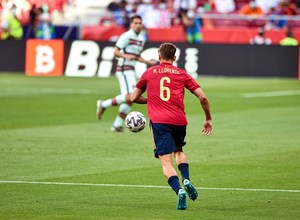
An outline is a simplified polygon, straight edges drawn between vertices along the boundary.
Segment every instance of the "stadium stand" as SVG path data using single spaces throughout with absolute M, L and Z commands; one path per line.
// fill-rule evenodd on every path
M 29 12 L 32 4 L 36 4 L 37 8 L 44 4 L 48 4 L 53 17 L 53 23 L 57 26 L 76 26 L 80 28 L 80 39 L 107 40 L 116 39 L 120 33 L 125 30 L 124 27 L 119 27 L 112 11 L 108 9 L 108 5 L 115 1 L 112 0 L 24 0 L 0 0 L 0 12 L 9 2 L 13 2 L 19 7 L 18 16 L 24 26 L 28 25 L 29 19 Z M 286 11 L 282 14 L 281 12 L 270 15 L 266 14 L 258 18 L 254 18 L 250 16 L 244 16 L 237 14 L 242 6 L 249 2 L 249 0 L 234 0 L 235 4 L 235 11 L 228 13 L 219 13 L 215 10 L 211 0 L 197 0 L 198 9 L 196 10 L 196 14 L 202 21 L 202 26 L 201 30 L 203 35 L 203 42 L 208 41 L 207 35 L 211 36 L 211 32 L 222 33 L 223 40 L 228 38 L 229 35 L 235 35 L 239 33 L 243 36 L 249 36 L 249 31 L 254 33 L 258 27 L 266 26 L 271 19 L 276 21 L 282 19 L 286 19 L 286 25 L 293 28 L 296 36 L 300 27 L 300 21 L 299 10 L 294 4 L 296 15 L 291 15 L 285 16 L 285 13 L 290 13 L 290 11 Z M 169 28 L 151 28 L 148 30 L 149 40 L 158 41 L 171 39 L 173 41 L 184 42 L 183 26 L 180 24 L 174 24 Z M 171 10 L 172 22 L 174 21 L 178 13 L 171 9 L 173 0 L 152 0 L 148 4 L 152 4 L 156 6 L 160 3 L 167 3 L 167 10 Z M 127 5 L 126 10 L 129 9 L 128 15 L 134 13 L 138 3 L 136 0 L 124 0 Z M 282 28 L 270 27 L 265 29 L 273 34 L 281 31 Z M 235 39 L 235 37 L 230 37 L 230 39 Z M 296 3 L 292 0 L 289 2 Z M 116 0 L 117 2 L 122 0 Z M 231 42 L 234 40 L 228 40 Z
M 249 3 L 249 0 L 235 0 L 236 10 L 239 11 L 245 4 Z

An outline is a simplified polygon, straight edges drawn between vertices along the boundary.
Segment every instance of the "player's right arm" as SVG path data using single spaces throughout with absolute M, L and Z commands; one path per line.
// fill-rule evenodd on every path
M 147 98 L 142 96 L 143 92 L 142 90 L 138 88 L 134 88 L 134 89 L 130 96 L 130 100 L 132 103 L 143 104 L 147 104 Z
M 193 91 L 193 92 L 196 97 L 200 100 L 200 103 L 205 113 L 206 119 L 203 124 L 202 131 L 203 135 L 208 135 L 212 134 L 213 128 L 212 122 L 212 118 L 210 108 L 209 102 L 205 94 L 201 88 L 200 87 Z
M 129 37 L 128 32 L 124 32 L 126 33 L 122 34 L 116 43 L 114 49 L 114 56 L 117 58 L 122 58 L 130 60 L 135 60 L 137 59 L 136 56 L 135 56 L 131 54 L 126 54 L 123 52 L 122 51 L 129 43 L 130 39 L 130 35 Z
M 137 58 L 137 56 L 135 55 L 130 54 L 126 54 L 122 52 L 121 53 L 121 49 L 117 47 L 115 47 L 114 50 L 114 56 L 118 58 L 123 58 L 129 60 L 136 60 Z

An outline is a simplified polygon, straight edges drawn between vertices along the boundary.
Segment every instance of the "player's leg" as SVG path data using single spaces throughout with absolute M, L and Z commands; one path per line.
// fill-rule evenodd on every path
M 116 76 L 117 76 L 120 88 L 120 94 L 112 98 L 110 98 L 106 100 L 97 100 L 96 107 L 97 107 L 96 112 L 97 116 L 99 120 L 101 119 L 103 114 L 105 110 L 106 109 L 112 106 L 117 106 L 121 104 L 127 102 L 125 101 L 130 101 L 130 96 L 128 92 L 127 85 L 127 81 L 125 76 L 123 72 L 116 72 Z
M 175 160 L 182 177 L 182 182 L 185 179 L 190 179 L 189 172 L 189 167 L 186 155 L 185 154 L 182 150 L 182 147 L 179 151 L 178 148 L 174 153 Z
M 175 169 L 174 168 L 172 162 L 172 154 L 167 154 L 165 155 L 159 156 L 159 159 L 161 163 L 164 176 L 165 176 L 170 186 L 174 191 L 177 195 L 180 188 L 181 189 L 178 176 Z
M 130 104 L 130 94 L 129 90 L 133 91 L 131 90 L 133 89 L 127 89 L 131 87 L 132 86 L 128 84 L 131 83 L 132 79 L 130 79 L 132 74 L 128 73 L 129 74 L 125 74 L 125 72 L 116 72 L 116 76 L 117 76 L 120 88 L 120 94 L 114 97 L 110 98 L 106 100 L 100 100 L 102 99 L 97 100 L 96 107 L 96 114 L 99 120 L 101 119 L 103 114 L 106 109 L 112 106 L 118 106 L 124 103 L 126 103 Z M 133 73 L 134 79 L 134 86 L 136 82 L 134 74 Z M 129 77 L 126 76 L 129 75 Z
M 120 97 L 121 95 L 125 98 L 121 100 L 124 102 L 120 105 L 119 110 L 112 127 L 111 129 L 112 131 L 116 131 L 118 132 L 123 131 L 123 124 L 125 119 L 127 115 L 131 110 L 131 106 L 132 104 L 129 99 L 130 99 L 130 94 L 133 90 L 136 84 L 135 72 L 131 70 L 127 70 L 123 72 L 118 72 L 117 76 L 119 81 L 121 93 Z
M 190 180 L 189 171 L 189 165 L 187 161 L 186 155 L 183 153 L 185 152 L 177 151 L 174 154 L 174 155 L 176 159 L 176 163 L 180 172 L 182 177 L 182 181 L 185 189 L 188 194 L 189 198 L 193 200 L 197 199 L 198 195 L 198 193 L 196 189 L 193 185 Z
M 123 94 L 119 94 L 121 95 L 118 95 L 112 98 L 105 100 L 103 100 L 102 104 L 103 108 L 108 108 L 112 106 L 116 106 L 126 102 L 126 101 L 130 101 L 130 96 L 129 94 L 125 95 Z
M 112 106 L 117 106 L 122 104 L 123 103 L 130 103 L 130 94 L 124 95 L 123 93 L 112 98 L 105 100 L 97 100 L 96 107 L 96 114 L 99 120 L 101 119 L 103 114 L 106 109 Z
M 186 126 L 176 126 L 172 135 L 175 143 L 176 143 L 176 152 L 175 150 L 174 155 L 176 162 L 176 163 L 181 174 L 182 180 L 184 187 L 188 194 L 190 199 L 194 200 L 198 197 L 198 193 L 196 189 L 192 184 L 190 181 L 189 166 L 186 154 L 183 151 L 183 146 L 187 143 L 183 140 L 185 140 L 186 132 Z
M 131 106 L 126 103 L 124 103 L 120 105 L 119 110 L 117 117 L 116 117 L 112 127 L 111 129 L 112 131 L 121 132 L 123 131 L 123 124 L 125 119 L 127 115 L 131 110 Z
M 186 192 L 181 188 L 178 176 L 176 171 L 173 165 L 172 156 L 173 153 L 176 149 L 174 141 L 171 134 L 172 132 L 172 126 L 165 124 L 157 124 L 150 122 L 153 139 L 155 146 L 154 152 L 156 157 L 158 157 L 162 166 L 163 172 L 170 186 L 173 190 L 178 196 L 177 205 L 177 210 L 184 210 L 187 208 L 186 199 Z
M 178 176 L 175 169 L 174 169 L 172 161 L 172 154 L 167 154 L 165 155 L 159 156 L 159 160 L 160 160 L 162 166 L 163 172 L 171 188 L 175 191 L 178 196 L 177 205 L 177 209 L 179 210 L 183 210 L 187 209 L 186 198 L 186 192 L 182 189 L 180 185 Z
M 159 159 L 161 163 L 162 167 L 163 173 L 167 180 L 171 177 L 174 176 L 176 176 L 178 180 L 177 174 L 176 171 L 173 166 L 172 159 L 172 154 L 167 154 L 165 155 L 159 155 Z M 180 186 L 179 181 L 177 185 L 179 186 L 179 187 L 174 190 L 177 193 L 180 187 Z
M 185 143 L 186 131 L 186 126 L 174 126 L 172 134 L 172 137 L 175 143 L 176 147 L 176 149 L 174 153 L 175 160 L 182 177 L 182 181 L 185 179 L 190 179 L 189 174 L 189 168 L 188 164 L 187 157 L 183 151 L 183 147 L 185 146 L 186 142 Z

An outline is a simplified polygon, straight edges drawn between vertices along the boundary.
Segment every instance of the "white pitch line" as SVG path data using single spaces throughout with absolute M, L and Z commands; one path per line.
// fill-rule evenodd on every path
M 28 91 L 36 93 L 48 93 L 53 94 L 51 93 L 58 94 L 89 94 L 94 93 L 90 90 L 88 89 L 62 89 L 42 88 L 31 88 L 33 89 L 28 89 Z
M 285 91 L 273 91 L 269 92 L 253 93 L 246 93 L 242 95 L 245 98 L 253 98 L 266 97 L 270 97 L 287 96 L 296 95 L 300 95 L 300 90 L 289 90 Z
M 38 93 L 55 94 L 99 94 L 97 93 L 99 92 L 88 89 L 75 89 L 57 88 L 23 88 L 18 91 L 24 92 L 31 93 Z M 14 89 L 4 89 L 9 91 L 11 90 L 14 92 L 15 92 L 19 90 Z
M 140 188 L 160 188 L 167 189 L 170 187 L 168 186 L 164 186 L 144 185 L 140 185 L 120 184 L 104 184 L 84 183 L 77 183 L 57 182 L 42 182 L 22 181 L 18 181 L 0 180 L 0 183 L 7 184 L 9 183 L 14 184 L 23 184 L 44 185 L 59 185 L 80 186 L 92 186 L 113 187 L 119 187 Z M 200 187 L 196 187 L 197 189 L 206 190 L 230 191 L 246 191 L 267 192 L 279 192 L 296 193 L 300 193 L 300 190 L 294 190 L 274 189 L 257 189 L 237 188 L 218 188 Z

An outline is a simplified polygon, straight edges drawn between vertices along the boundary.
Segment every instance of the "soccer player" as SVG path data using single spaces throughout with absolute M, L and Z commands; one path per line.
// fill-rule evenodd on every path
M 140 56 L 145 42 L 145 37 L 142 31 L 143 28 L 142 19 L 138 14 L 130 18 L 130 30 L 122 34 L 116 43 L 114 50 L 114 54 L 116 58 L 119 58 L 118 61 L 116 73 L 119 82 L 121 94 L 107 100 L 98 100 L 96 104 L 96 113 L 99 120 L 100 120 L 106 108 L 119 105 L 119 112 L 115 120 L 111 129 L 112 131 L 123 132 L 123 127 L 122 125 L 127 114 L 130 112 L 132 104 L 130 100 L 130 94 L 134 88 L 136 84 L 135 65 L 136 61 L 138 61 L 150 65 L 155 65 L 156 61 L 153 60 L 149 61 L 146 60 Z
M 130 97 L 132 102 L 142 103 L 147 104 L 149 120 L 154 142 L 154 151 L 155 157 L 159 158 L 162 166 L 163 172 L 171 188 L 175 191 L 178 196 L 177 205 L 177 210 L 183 210 L 187 209 L 186 198 L 186 192 L 191 200 L 195 200 L 199 194 L 190 181 L 189 166 L 186 155 L 183 151 L 183 147 L 186 143 L 185 140 L 187 123 L 187 119 L 184 110 L 184 89 L 186 88 L 198 98 L 205 114 L 206 119 L 203 124 L 202 131 L 203 135 L 211 135 L 213 130 L 211 113 L 208 99 L 198 83 L 185 71 L 172 65 L 175 59 L 176 46 L 170 43 L 162 43 L 159 48 L 158 53 L 160 64 L 150 68 L 145 71 L 138 82 Z M 172 155 L 174 157 L 182 178 L 183 188 L 181 188 L 178 176 L 172 162 Z M 147 90 L 148 97 L 141 96 Z

